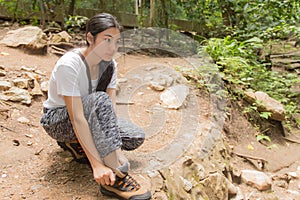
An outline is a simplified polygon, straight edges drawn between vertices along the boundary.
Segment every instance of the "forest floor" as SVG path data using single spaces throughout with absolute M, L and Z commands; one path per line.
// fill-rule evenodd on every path
M 5 104 L 9 109 L 7 119 L 0 118 L 0 194 L 0 199 L 62 199 L 112 199 L 107 197 L 102 197 L 94 180 L 89 166 L 74 162 L 69 154 L 57 146 L 56 142 L 47 135 L 39 123 L 42 110 L 42 103 L 46 97 L 34 99 L 30 106 L 9 102 Z M 230 122 L 227 128 L 228 132 L 226 139 L 235 153 L 262 158 L 267 161 L 266 172 L 272 175 L 283 175 L 290 172 L 300 172 L 300 145 L 296 143 L 289 143 L 283 139 L 283 135 L 272 135 L 272 140 L 278 147 L 269 149 L 255 140 L 256 131 L 249 123 L 240 112 L 232 107 Z M 148 128 L 155 119 L 152 119 L 153 108 L 160 103 L 159 96 L 160 92 L 151 90 L 145 83 L 134 89 L 130 96 L 131 105 L 126 105 L 125 110 L 133 122 L 144 128 Z M 4 65 L 9 70 L 19 70 L 22 66 L 35 67 L 45 73 L 45 77 L 49 78 L 58 56 L 49 54 L 45 55 L 33 55 L 25 53 L 22 49 L 12 48 L 0 45 L 0 65 Z M 144 71 L 134 71 L 138 67 L 159 67 L 175 70 L 175 67 L 189 65 L 183 58 L 155 57 L 142 54 L 132 55 L 120 56 L 117 60 L 119 64 L 119 77 L 129 77 L 127 73 L 142 77 Z M 164 125 L 160 130 L 160 134 L 156 134 L 155 137 L 149 137 L 139 151 L 144 152 L 155 151 L 167 145 L 173 138 L 176 131 L 181 125 L 180 111 L 173 110 L 165 113 Z M 287 190 L 299 191 L 299 174 L 298 179 L 290 181 L 287 187 L 274 184 L 272 190 L 279 199 L 297 199 L 295 195 Z M 201 96 L 202 92 L 191 86 L 191 91 L 196 94 L 202 112 L 207 112 L 211 102 Z M 254 166 L 233 154 L 233 164 L 240 169 L 253 169 Z M 250 200 L 255 198 L 259 192 L 255 189 L 250 189 L 246 186 L 242 186 L 244 194 L 248 194 Z M 135 177 L 150 187 L 149 178 L 145 172 Z M 210 124 L 209 118 L 205 118 L 209 113 L 201 113 L 201 125 Z M 26 117 L 31 122 L 27 123 L 17 122 L 20 117 Z M 121 116 L 124 109 L 122 103 L 117 108 Z M 121 91 L 133 87 L 133 83 L 123 87 Z M 134 164 L 134 153 L 128 155 Z M 143 166 L 137 166 L 133 165 L 134 169 L 143 168 Z M 299 135 L 299 129 L 292 133 Z M 1 38 L 5 31 L 0 31 Z

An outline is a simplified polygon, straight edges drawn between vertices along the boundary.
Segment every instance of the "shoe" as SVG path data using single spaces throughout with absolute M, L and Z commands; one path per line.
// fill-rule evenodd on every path
M 85 164 L 89 164 L 89 161 L 83 149 L 77 139 L 73 141 L 69 142 L 57 142 L 58 145 L 65 150 L 69 151 L 72 155 L 75 161 L 79 163 Z
M 101 193 L 105 195 L 110 196 L 116 197 L 120 199 L 131 200 L 147 200 L 151 199 L 151 192 L 148 190 L 142 187 L 133 177 L 128 174 L 128 164 L 127 164 L 116 170 L 115 175 L 116 173 L 116 180 L 114 185 L 113 186 L 105 185 L 101 185 L 100 188 Z

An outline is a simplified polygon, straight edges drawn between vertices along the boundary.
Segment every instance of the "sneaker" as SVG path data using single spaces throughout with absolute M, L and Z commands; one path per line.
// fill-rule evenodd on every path
M 79 163 L 85 164 L 89 164 L 89 161 L 83 149 L 77 139 L 73 141 L 69 142 L 57 142 L 58 145 L 65 150 L 69 151 L 72 155 L 75 161 Z
M 116 170 L 115 175 L 116 173 L 116 180 L 114 185 L 113 186 L 107 185 L 101 185 L 100 188 L 101 193 L 105 195 L 110 196 L 116 197 L 120 199 L 131 200 L 149 200 L 151 197 L 151 192 L 148 190 L 142 187 L 133 177 L 128 174 L 128 165 L 127 165 L 122 169 L 120 168 Z

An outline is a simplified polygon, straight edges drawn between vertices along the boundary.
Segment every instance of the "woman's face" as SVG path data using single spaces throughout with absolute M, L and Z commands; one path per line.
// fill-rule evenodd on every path
M 91 45 L 90 43 L 90 48 L 92 48 L 92 50 L 93 54 L 99 58 L 99 60 L 109 61 L 112 59 L 118 48 L 118 42 L 120 38 L 120 33 L 119 29 L 115 28 L 109 28 L 104 31 L 97 34 L 95 39 Z

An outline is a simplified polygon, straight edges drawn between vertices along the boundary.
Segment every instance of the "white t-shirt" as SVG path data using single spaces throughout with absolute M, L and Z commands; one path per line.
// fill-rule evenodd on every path
M 49 108 L 53 108 L 65 106 L 65 104 L 63 96 L 80 96 L 82 97 L 88 95 L 89 91 L 89 81 L 86 72 L 86 67 L 80 56 L 76 52 L 70 51 L 63 55 L 57 62 L 52 72 L 49 82 L 48 98 L 43 104 L 44 107 Z M 117 63 L 113 59 L 114 65 L 114 71 L 110 82 L 107 88 L 116 88 L 117 70 Z M 95 92 L 98 80 L 91 80 L 92 84 L 92 91 Z

